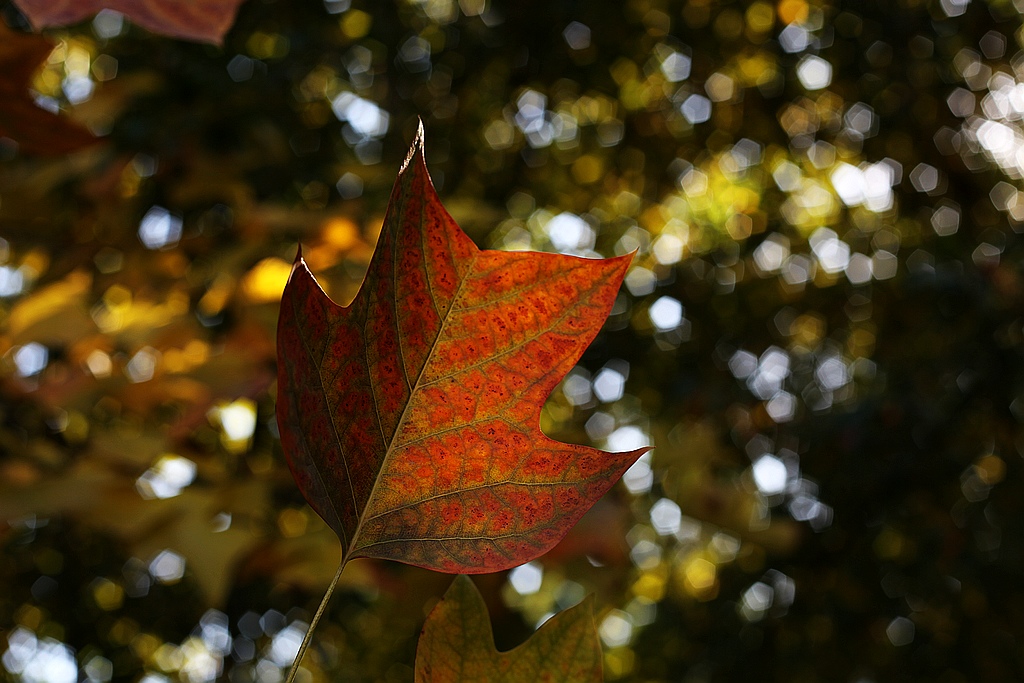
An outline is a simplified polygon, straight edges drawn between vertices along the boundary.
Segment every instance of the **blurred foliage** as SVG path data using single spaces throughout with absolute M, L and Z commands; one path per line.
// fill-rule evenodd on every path
M 551 435 L 619 451 L 652 441 L 656 446 L 549 556 L 499 576 L 479 577 L 502 650 L 518 644 L 542 620 L 594 591 L 608 681 L 1007 681 L 1024 679 L 1022 391 L 1024 177 L 1024 5 L 1007 0 L 510 2 L 503 0 L 300 1 L 248 0 L 221 48 L 154 37 L 113 12 L 46 36 L 53 44 L 41 51 L 15 7 L 2 2 L 0 157 L 0 678 L 29 681 L 280 681 L 337 559 L 337 542 L 301 500 L 280 454 L 274 419 L 274 329 L 278 300 L 297 241 L 327 292 L 341 303 L 353 297 L 368 263 L 394 177 L 421 116 L 433 179 L 451 213 L 481 246 L 598 255 L 638 252 L 604 332 L 547 403 L 542 424 Z M 350 566 L 303 666 L 305 681 L 410 681 L 417 630 L 450 579 L 402 566 L 358 561 Z M 40 111 L 26 120 L 25 88 Z

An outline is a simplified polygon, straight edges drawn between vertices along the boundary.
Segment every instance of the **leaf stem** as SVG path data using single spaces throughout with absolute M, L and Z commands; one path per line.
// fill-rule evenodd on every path
M 305 652 L 311 640 L 312 635 L 328 604 L 347 562 L 347 558 L 343 557 L 339 564 L 337 571 L 320 603 L 316 612 L 313 617 L 295 657 L 288 674 L 285 683 L 293 683 L 298 671 Z

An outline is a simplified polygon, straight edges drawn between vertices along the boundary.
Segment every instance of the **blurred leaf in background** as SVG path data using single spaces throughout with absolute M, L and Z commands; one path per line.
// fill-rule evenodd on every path
M 315 601 L 336 567 L 337 545 L 288 477 L 276 434 L 273 328 L 295 243 L 334 300 L 350 301 L 366 270 L 394 176 L 422 115 L 432 176 L 445 205 L 480 247 L 607 256 L 638 252 L 604 332 L 546 402 L 541 425 L 551 437 L 617 451 L 656 444 L 558 547 L 543 558 L 480 582 L 501 651 L 523 642 L 540 622 L 592 592 L 608 681 L 1021 680 L 1022 623 L 1022 280 L 1024 64 L 1021 7 L 1006 0 L 900 0 L 888 3 L 640 0 L 582 3 L 487 0 L 305 1 L 249 0 L 219 46 L 160 37 L 111 9 L 40 38 L 13 2 L 1 5 L 5 52 L 26 41 L 0 83 L 0 424 L 0 630 L 0 675 L 12 680 L 278 681 L 294 655 Z M 444 577 L 384 563 L 354 562 L 303 666 L 315 681 L 412 681 L 416 635 L 445 587 Z M 37 116 L 14 129 L 11 105 Z

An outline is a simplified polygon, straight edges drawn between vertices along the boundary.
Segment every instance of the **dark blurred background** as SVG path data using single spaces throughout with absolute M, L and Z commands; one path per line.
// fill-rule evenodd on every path
M 298 243 L 328 292 L 342 304 L 354 296 L 372 252 L 393 180 L 422 117 L 429 168 L 448 210 L 480 246 L 598 256 L 638 252 L 605 330 L 544 407 L 543 428 L 554 437 L 615 450 L 655 444 L 552 554 L 505 574 L 479 577 L 503 650 L 516 645 L 549 615 L 595 592 L 607 680 L 645 682 L 1024 681 L 1024 481 L 1022 475 L 1024 148 L 1024 4 L 1016 0 L 765 1 L 247 0 L 220 47 L 155 36 L 108 10 L 88 22 L 35 37 L 14 5 L 0 1 L 0 458 L 0 678 L 33 683 L 281 681 L 339 557 L 338 542 L 300 497 L 281 456 L 274 417 L 277 302 Z M 397 564 L 351 563 L 304 660 L 300 681 L 411 681 L 416 635 L 450 578 Z

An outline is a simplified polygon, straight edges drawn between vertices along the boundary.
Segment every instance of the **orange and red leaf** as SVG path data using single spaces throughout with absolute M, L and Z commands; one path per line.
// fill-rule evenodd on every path
M 535 558 L 554 546 L 587 510 L 647 448 L 620 454 L 554 441 L 539 430 L 542 403 L 591 342 L 610 310 L 631 257 L 596 260 L 553 254 L 480 251 L 439 203 L 424 163 L 421 132 L 396 183 L 379 241 L 361 290 L 349 307 L 338 306 L 321 290 L 299 253 L 283 296 L 278 331 L 279 387 L 277 412 L 283 446 L 293 474 L 310 504 L 340 536 L 346 556 L 392 559 L 440 571 L 474 573 L 502 570 Z

